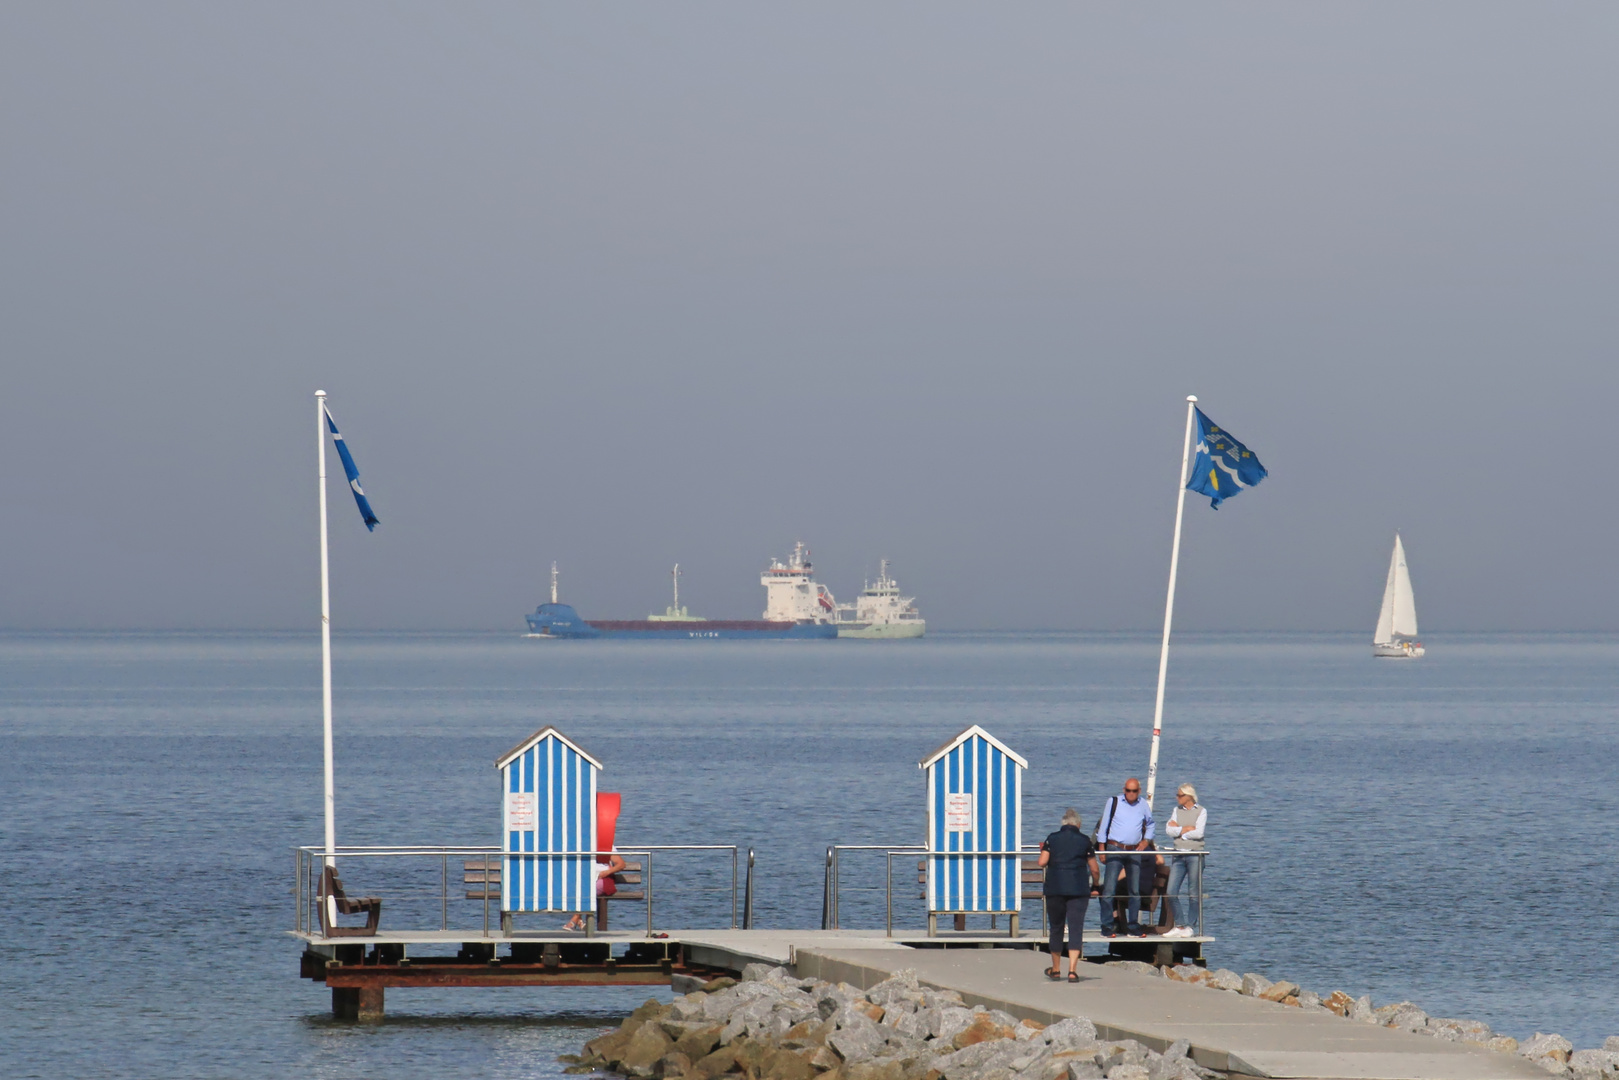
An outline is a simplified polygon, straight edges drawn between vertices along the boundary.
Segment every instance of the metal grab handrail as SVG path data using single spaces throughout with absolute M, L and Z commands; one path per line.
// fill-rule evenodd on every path
M 906 845 L 852 845 L 830 845 L 827 850 L 826 881 L 824 888 L 822 929 L 839 929 L 839 901 L 841 889 L 840 856 L 843 851 L 881 851 L 898 853 L 911 850 L 926 851 L 924 846 L 911 847 Z
M 340 858 L 413 858 L 438 857 L 441 863 L 441 930 L 449 930 L 449 857 L 478 856 L 488 857 L 546 859 L 603 857 L 615 854 L 645 856 L 643 880 L 647 917 L 647 936 L 654 933 L 654 852 L 729 851 L 731 858 L 731 901 L 732 929 L 738 926 L 738 847 L 734 845 L 662 845 L 622 846 L 613 851 L 555 851 L 511 852 L 494 845 L 419 845 L 334 847 L 330 855 L 334 862 Z M 295 932 L 312 934 L 319 923 L 319 870 L 328 856 L 324 845 L 306 845 L 295 848 Z M 489 892 L 486 867 L 483 894 L 483 937 L 489 937 Z M 723 887 L 698 887 L 692 891 L 723 892 Z M 748 885 L 752 888 L 752 866 L 750 857 Z
M 1022 848 L 1016 851 L 942 851 L 929 849 L 924 845 L 829 845 L 827 852 L 825 893 L 824 891 L 822 929 L 840 929 L 841 853 L 845 851 L 878 851 L 886 854 L 885 886 L 887 915 L 886 920 L 887 934 L 892 935 L 892 860 L 895 855 L 922 855 L 928 857 L 960 858 L 969 857 L 1026 857 L 1038 856 L 1040 848 Z M 1181 851 L 1176 848 L 1129 853 L 1140 855 L 1206 857 L 1207 851 Z M 1201 886 L 1202 875 L 1199 873 L 1197 937 L 1203 935 L 1202 906 L 1207 897 Z M 1045 915 L 1042 909 L 1042 926 Z M 1108 853 L 1098 852 L 1099 857 Z

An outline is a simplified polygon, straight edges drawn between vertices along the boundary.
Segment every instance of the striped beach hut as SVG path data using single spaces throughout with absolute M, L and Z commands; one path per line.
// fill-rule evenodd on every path
M 597 786 L 601 763 L 551 725 L 530 736 L 495 762 L 502 779 L 502 925 L 509 930 L 511 913 L 538 912 L 584 913 L 592 917 L 595 909 L 595 869 L 592 855 L 571 856 L 559 853 L 595 851 L 597 832 Z
M 930 936 L 936 932 L 938 914 L 993 913 L 1010 915 L 1013 935 L 1021 902 L 1020 859 L 1022 778 L 1028 762 L 979 726 L 973 724 L 918 763 L 924 774 L 927 803 L 927 851 L 931 853 L 1003 853 L 999 854 L 926 854 L 926 896 Z

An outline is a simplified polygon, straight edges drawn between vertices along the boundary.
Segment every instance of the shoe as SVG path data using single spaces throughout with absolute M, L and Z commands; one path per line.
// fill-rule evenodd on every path
M 1060 981 L 1062 976 L 1060 970 L 1056 968 L 1050 968 L 1045 971 L 1046 977 L 1053 981 Z
M 1111 939 L 1118 936 L 1118 931 L 1112 927 L 1102 927 L 1100 932 L 1101 932 L 1102 937 Z
M 1189 938 L 1195 936 L 1194 930 L 1189 926 L 1177 926 L 1173 932 L 1174 936 L 1182 938 Z
M 1144 928 L 1138 927 L 1128 931 L 1128 936 L 1132 937 L 1143 938 L 1148 937 L 1148 931 Z

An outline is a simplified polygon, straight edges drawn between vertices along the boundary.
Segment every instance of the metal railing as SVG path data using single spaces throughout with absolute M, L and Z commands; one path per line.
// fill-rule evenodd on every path
M 416 918 L 436 906 L 438 927 L 417 926 L 415 930 L 451 931 L 451 892 L 464 893 L 468 883 L 460 879 L 464 868 L 456 865 L 453 891 L 451 860 L 477 859 L 482 861 L 481 880 L 472 883 L 481 893 L 481 937 L 491 938 L 491 909 L 498 918 L 501 914 L 499 880 L 489 880 L 504 871 L 504 859 L 511 857 L 533 860 L 585 859 L 612 854 L 641 860 L 647 936 L 654 934 L 654 857 L 658 854 L 705 852 L 730 853 L 730 886 L 681 883 L 673 894 L 730 893 L 730 926 L 735 929 L 740 915 L 751 926 L 754 864 L 752 849 L 748 850 L 745 906 L 740 907 L 739 848 L 734 845 L 646 845 L 619 848 L 613 852 L 507 852 L 496 846 L 360 846 L 335 848 L 333 861 L 388 861 L 392 880 L 388 888 L 379 888 L 370 875 L 362 882 L 351 882 L 355 896 L 361 892 L 412 909 Z M 320 910 L 322 873 L 326 857 L 325 847 L 312 845 L 295 848 L 295 931 L 322 937 Z
M 1025 848 L 1015 851 L 947 852 L 931 851 L 921 845 L 832 845 L 827 848 L 823 902 L 822 929 L 840 929 L 840 901 L 843 892 L 885 892 L 885 934 L 891 937 L 893 930 L 893 864 L 895 856 L 906 856 L 920 859 L 978 857 L 1015 857 L 1028 860 L 1037 859 L 1040 848 Z M 1164 849 L 1144 852 L 1098 852 L 1098 856 L 1108 856 L 1115 859 L 1122 855 L 1161 857 L 1169 870 L 1178 859 L 1195 860 L 1189 888 L 1184 896 L 1165 891 L 1159 900 L 1180 906 L 1191 901 L 1197 912 L 1193 927 L 1195 937 L 1204 936 L 1203 909 L 1209 899 L 1204 884 L 1206 851 L 1186 851 Z M 844 852 L 878 852 L 885 857 L 884 886 L 842 886 L 841 857 Z M 1046 914 L 1043 900 L 1034 900 L 1039 909 L 1041 934 L 1046 934 Z M 1023 904 L 1022 866 L 1018 874 L 1018 909 Z M 1152 892 L 1152 884 L 1142 887 L 1142 904 L 1146 903 Z M 1126 897 L 1122 884 L 1116 896 Z M 1094 897 L 1100 913 L 1100 896 Z M 1099 880 L 1092 885 L 1099 890 Z

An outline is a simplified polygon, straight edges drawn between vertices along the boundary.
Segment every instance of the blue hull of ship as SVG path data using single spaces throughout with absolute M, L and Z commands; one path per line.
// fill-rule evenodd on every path
M 837 637 L 837 626 L 831 623 L 795 623 L 775 624 L 738 620 L 714 620 L 699 622 L 608 621 L 589 622 L 581 618 L 570 604 L 544 603 L 526 618 L 532 635 L 562 639 L 702 640 L 708 639 L 751 640 L 832 639 Z

